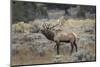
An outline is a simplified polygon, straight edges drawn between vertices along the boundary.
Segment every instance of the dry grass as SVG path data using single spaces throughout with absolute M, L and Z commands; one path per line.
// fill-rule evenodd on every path
M 38 64 L 53 63 L 57 61 L 55 58 L 56 56 L 56 50 L 54 48 L 55 43 L 53 42 L 49 43 L 49 40 L 48 43 L 46 45 L 49 45 L 47 46 L 43 46 L 46 43 L 42 44 L 39 44 L 43 47 L 43 51 L 39 53 L 38 52 L 37 48 L 40 46 L 36 46 L 38 45 L 33 43 L 37 40 L 40 41 L 42 40 L 40 39 L 41 40 L 36 39 L 33 41 L 25 41 L 22 39 L 23 44 L 22 42 L 21 45 L 17 47 L 19 49 L 15 49 L 19 51 L 19 52 L 14 55 L 12 55 L 12 65 L 21 65 L 34 64 Z M 78 52 L 82 50 L 80 49 L 85 49 L 89 54 L 89 55 L 93 56 L 94 59 L 95 57 L 95 47 L 96 49 L 95 45 L 96 47 L 95 40 L 95 19 L 91 20 L 93 19 L 82 19 L 84 20 L 80 19 L 82 20 L 78 19 L 69 19 L 65 21 L 63 28 L 64 31 L 69 32 L 75 32 L 78 36 L 79 40 L 77 41 L 78 47 Z M 73 56 L 71 55 L 70 54 L 70 44 L 68 44 L 64 43 L 64 45 L 60 47 L 60 53 L 61 57 L 60 58 L 60 62 L 75 62 L 71 60 L 73 60 Z M 53 23 L 55 23 L 53 22 L 57 23 L 56 20 L 51 20 L 47 22 Z M 90 59 L 88 60 L 83 60 L 86 61 L 93 61 Z M 94 40 L 90 39 L 94 37 Z M 32 45 L 28 44 L 31 43 L 32 43 Z M 92 33 L 90 33 L 91 31 L 92 29 Z M 20 34 L 22 33 L 18 33 L 16 34 Z M 14 45 L 13 42 L 12 45 Z M 74 53 L 78 54 L 75 52 L 74 52 Z M 12 32 L 14 32 L 13 30 Z M 80 61 L 82 61 L 81 59 Z

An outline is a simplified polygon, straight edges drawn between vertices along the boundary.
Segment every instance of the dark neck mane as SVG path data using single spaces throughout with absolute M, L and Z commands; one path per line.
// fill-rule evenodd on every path
M 52 40 L 53 42 L 54 38 L 54 32 L 53 32 L 50 30 L 44 30 L 46 31 L 42 31 L 42 32 L 48 40 Z

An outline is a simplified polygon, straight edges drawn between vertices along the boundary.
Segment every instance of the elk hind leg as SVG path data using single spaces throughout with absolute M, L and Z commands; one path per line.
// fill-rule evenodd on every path
M 77 53 L 77 45 L 75 41 L 74 40 L 74 45 Z

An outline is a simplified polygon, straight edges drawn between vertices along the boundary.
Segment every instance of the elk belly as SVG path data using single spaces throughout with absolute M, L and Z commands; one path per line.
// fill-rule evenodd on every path
M 54 38 L 55 41 L 60 41 L 65 42 L 69 41 L 69 37 L 68 36 L 66 32 L 66 34 L 64 33 L 61 33 L 57 34 Z

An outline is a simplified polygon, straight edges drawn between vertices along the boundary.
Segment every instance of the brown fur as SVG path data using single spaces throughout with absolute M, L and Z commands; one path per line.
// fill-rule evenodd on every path
M 56 43 L 60 45 L 59 43 L 62 42 L 70 43 L 71 45 L 71 54 L 73 51 L 74 46 L 76 50 L 77 53 L 77 48 L 76 39 L 77 37 L 75 33 L 74 32 L 68 33 L 61 31 L 63 32 L 59 32 L 55 35 L 54 40 L 56 42 L 58 42 Z M 57 45 L 57 46 L 58 46 L 59 45 Z M 58 48 L 59 50 L 59 47 Z M 59 55 L 59 52 L 58 53 Z

